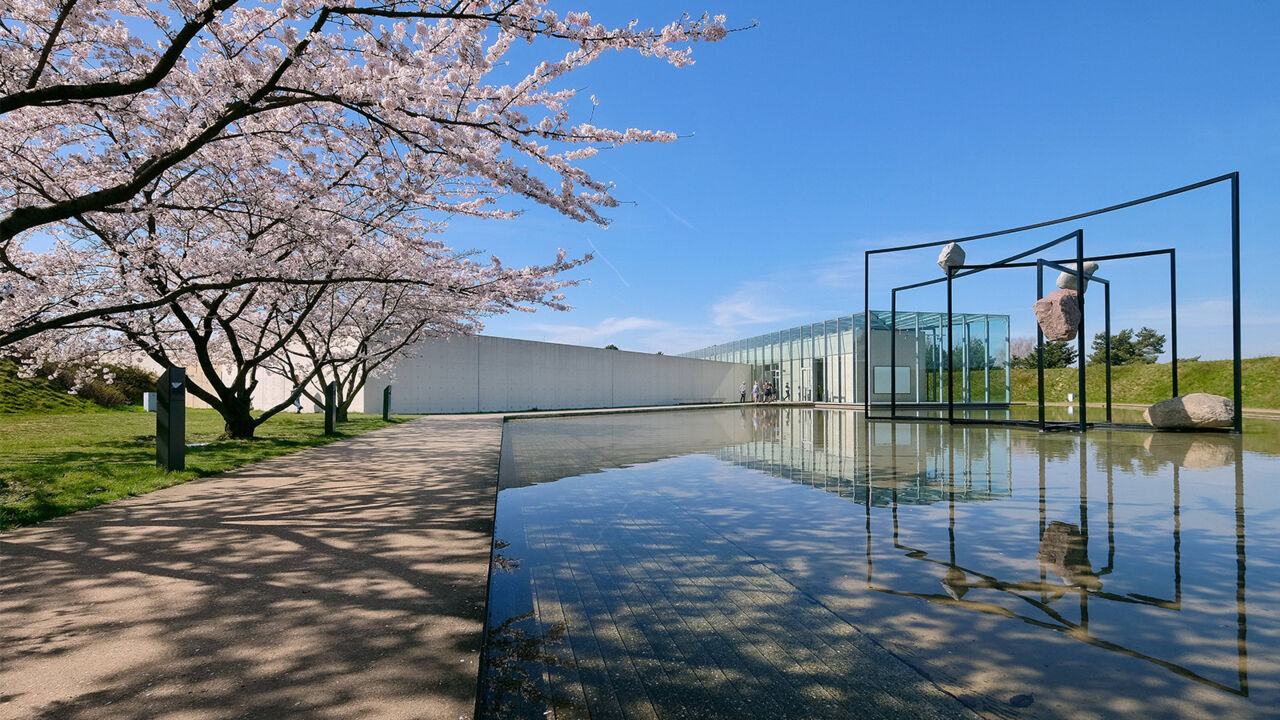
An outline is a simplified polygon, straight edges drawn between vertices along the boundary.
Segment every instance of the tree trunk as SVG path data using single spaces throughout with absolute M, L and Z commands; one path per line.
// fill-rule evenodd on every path
M 234 406 L 227 406 L 222 413 L 225 422 L 224 429 L 224 437 L 230 439 L 253 439 L 256 423 L 250 412 L 250 405 L 247 401 L 242 403 L 238 403 Z
M 336 421 L 340 423 L 348 422 L 348 406 L 340 404 L 336 411 Z

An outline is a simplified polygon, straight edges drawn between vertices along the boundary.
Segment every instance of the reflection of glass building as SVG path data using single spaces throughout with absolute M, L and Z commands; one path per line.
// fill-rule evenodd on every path
M 946 372 L 946 342 L 945 313 L 897 312 L 896 371 L 890 368 L 889 311 L 871 311 L 872 402 L 889 402 L 892 384 L 895 380 L 898 403 L 946 403 L 948 379 L 953 378 L 956 403 L 1008 403 L 1010 399 L 1009 316 L 954 313 L 952 372 Z M 683 353 L 685 357 L 749 364 L 755 381 L 773 380 L 785 400 L 787 387 L 791 388 L 790 400 L 848 403 L 862 403 L 865 391 L 864 315 L 859 313 Z
M 931 423 L 865 423 L 859 415 L 808 409 L 783 410 L 752 405 L 752 423 L 757 429 L 751 441 L 708 451 L 713 457 L 796 483 L 822 489 L 861 504 L 884 508 L 893 505 L 926 505 L 941 502 L 983 502 L 1012 496 L 1012 435 L 1008 429 L 974 427 L 955 433 L 944 425 Z

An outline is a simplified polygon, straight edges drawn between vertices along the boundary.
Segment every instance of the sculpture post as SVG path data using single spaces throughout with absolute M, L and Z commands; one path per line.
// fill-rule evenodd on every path
M 391 397 L 392 391 L 391 385 L 388 385 L 384 388 L 383 395 L 382 418 L 384 422 L 389 421 Z
M 157 411 L 156 424 L 157 466 L 167 471 L 180 471 L 185 469 L 185 388 L 186 382 L 185 369 L 181 367 L 170 367 L 160 377 L 157 382 Z

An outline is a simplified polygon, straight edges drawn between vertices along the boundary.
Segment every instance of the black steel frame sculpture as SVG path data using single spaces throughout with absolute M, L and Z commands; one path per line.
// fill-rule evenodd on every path
M 1153 195 L 1079 214 L 1004 230 L 940 241 L 869 250 L 864 253 L 864 310 L 863 343 L 864 411 L 870 419 L 944 420 L 953 423 L 967 422 L 1008 425 L 1037 425 L 1041 430 L 1061 428 L 1088 430 L 1085 380 L 1084 321 L 1084 289 L 1086 280 L 1095 280 L 1103 285 L 1106 310 L 1105 348 L 1106 368 L 1106 425 L 1113 426 L 1111 400 L 1110 325 L 1110 281 L 1083 272 L 1084 262 L 1126 259 L 1165 254 L 1169 255 L 1170 277 L 1171 349 L 1172 395 L 1178 396 L 1177 349 L 1176 253 L 1174 248 L 1085 257 L 1083 230 L 1077 230 L 1044 244 L 994 263 L 950 266 L 945 277 L 893 288 L 891 292 L 890 331 L 890 417 L 877 419 L 871 415 L 873 383 L 871 360 L 870 267 L 871 255 L 938 247 L 1007 235 L 1056 225 L 1136 206 L 1227 181 L 1231 182 L 1231 236 L 1233 367 L 1233 432 L 1242 432 L 1242 356 L 1239 228 L 1239 172 L 1227 174 Z M 954 413 L 953 340 L 953 280 L 990 269 L 1033 266 L 1037 268 L 1037 299 L 1043 297 L 1043 274 L 1045 266 L 1076 275 L 1081 315 L 1078 337 L 1080 417 L 1074 423 L 1046 423 L 1045 416 L 1043 366 L 1043 332 L 1037 326 L 1038 404 L 1038 421 L 957 418 Z M 898 416 L 896 387 L 897 315 L 897 292 L 942 283 L 947 285 L 947 338 L 946 365 L 948 372 L 947 418 Z M 1076 241 L 1076 257 L 1062 260 L 1023 260 L 1071 239 Z M 1074 269 L 1064 265 L 1075 262 Z

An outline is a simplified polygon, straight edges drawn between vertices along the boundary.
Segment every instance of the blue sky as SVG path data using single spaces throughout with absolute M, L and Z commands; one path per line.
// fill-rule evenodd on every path
M 1245 355 L 1280 354 L 1276 230 L 1280 223 L 1280 95 L 1278 91 L 1280 3 L 862 3 L 784 4 L 738 0 L 702 6 L 664 0 L 569 1 L 553 7 L 590 10 L 604 22 L 663 23 L 684 13 L 726 13 L 732 25 L 760 24 L 718 44 L 695 47 L 696 65 L 680 70 L 636 56 L 614 54 L 572 77 L 573 85 L 599 97 L 595 124 L 670 129 L 684 136 L 674 144 L 617 149 L 590 161 L 593 173 L 616 183 L 618 199 L 635 202 L 612 210 L 609 229 L 576 223 L 536 206 L 514 221 L 455 221 L 445 239 L 454 247 L 484 249 L 511 263 L 542 262 L 560 246 L 574 254 L 597 253 L 568 294 L 575 310 L 490 318 L 485 334 L 672 353 L 861 310 L 863 250 L 995 230 L 1099 207 L 1237 170 L 1241 173 Z M 970 260 L 993 260 L 1083 226 L 1091 253 L 1178 247 L 1180 356 L 1230 356 L 1229 194 L 1225 185 L 1106 218 L 968 246 Z M 1114 264 L 1102 272 L 1114 282 L 1113 325 L 1167 329 L 1167 266 L 1153 260 Z M 1033 334 L 1034 271 L 1003 271 L 957 285 L 956 309 L 1012 315 L 1015 336 Z M 887 287 L 937 276 L 936 249 L 873 265 L 872 307 L 888 307 Z M 941 290 L 901 298 L 901 309 L 943 310 Z M 1101 328 L 1100 303 L 1094 303 L 1087 322 Z

